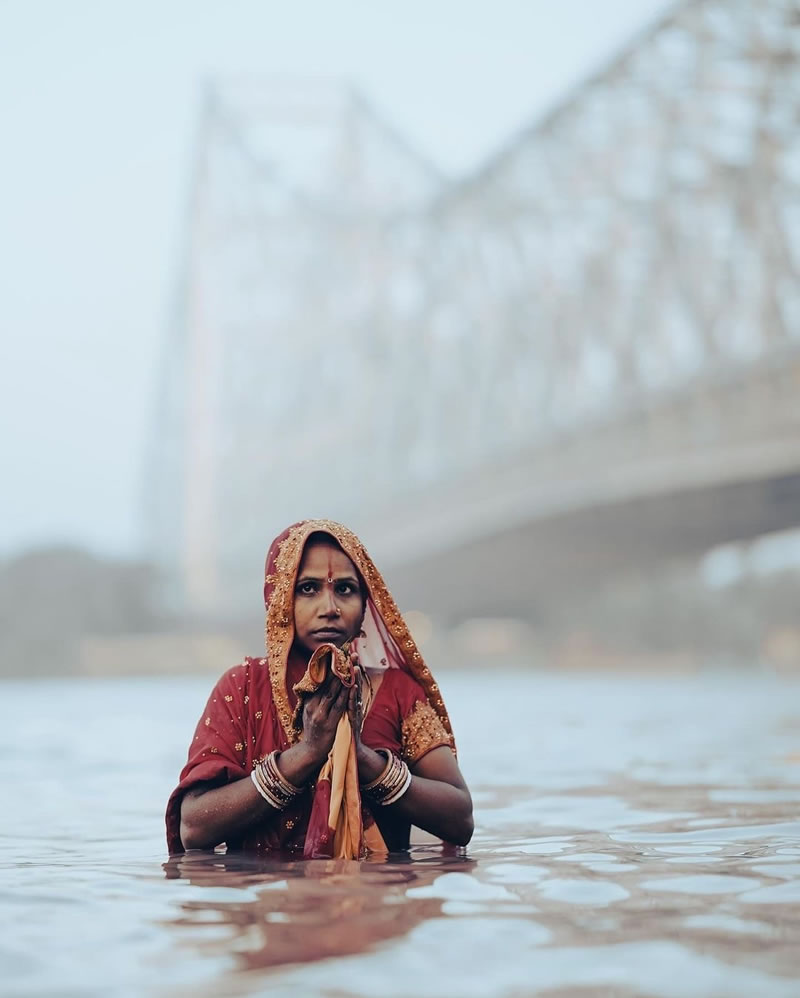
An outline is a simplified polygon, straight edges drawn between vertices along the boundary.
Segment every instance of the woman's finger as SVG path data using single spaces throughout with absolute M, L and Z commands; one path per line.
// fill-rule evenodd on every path
M 344 711 L 349 699 L 350 693 L 350 688 L 346 687 L 340 683 L 340 688 L 330 707 L 329 714 L 337 715 L 341 715 Z
M 356 737 L 359 737 L 361 725 L 361 707 L 360 692 L 357 686 L 350 690 L 350 694 L 348 702 L 348 712 Z
M 307 703 L 316 711 L 317 711 L 324 707 L 329 699 L 328 695 L 324 687 L 320 687 L 316 692 L 307 697 Z
M 326 714 L 330 714 L 334 709 L 338 698 L 345 687 L 337 677 L 331 675 L 329 678 L 320 702 L 320 708 Z

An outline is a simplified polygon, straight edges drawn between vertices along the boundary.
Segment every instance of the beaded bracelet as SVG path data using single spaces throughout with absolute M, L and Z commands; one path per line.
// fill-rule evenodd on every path
M 302 789 L 291 784 L 281 773 L 277 764 L 277 758 L 280 752 L 274 751 L 256 764 L 250 775 L 253 783 L 257 790 L 264 800 L 277 810 L 284 810 L 296 797 L 302 793 Z
M 377 778 L 361 788 L 374 802 L 383 806 L 387 806 L 396 802 L 407 792 L 411 783 L 411 773 L 406 763 L 401 760 L 393 753 L 386 749 L 376 749 L 387 758 L 387 765 Z

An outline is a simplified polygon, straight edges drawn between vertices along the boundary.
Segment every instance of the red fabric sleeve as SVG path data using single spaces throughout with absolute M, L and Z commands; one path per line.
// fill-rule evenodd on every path
M 227 783 L 247 776 L 246 753 L 247 739 L 243 689 L 247 685 L 241 682 L 242 670 L 247 670 L 247 665 L 239 665 L 223 674 L 212 691 L 195 731 L 189 750 L 187 762 L 180 775 L 180 782 L 169 798 L 166 815 L 167 844 L 170 854 L 185 852 L 180 837 L 180 807 L 184 794 L 192 787 L 204 782 Z
M 401 726 L 401 757 L 411 766 L 432 750 L 442 746 L 453 747 L 453 740 L 446 730 L 440 718 L 428 700 L 423 687 L 415 680 L 404 674 L 402 684 L 398 690 L 398 701 L 400 706 Z
M 444 745 L 452 748 L 452 739 L 428 700 L 422 685 L 406 673 L 398 669 L 390 669 L 386 674 L 376 699 L 375 708 L 368 716 L 363 731 L 364 741 L 372 747 L 385 747 L 397 752 L 411 766 L 434 748 Z

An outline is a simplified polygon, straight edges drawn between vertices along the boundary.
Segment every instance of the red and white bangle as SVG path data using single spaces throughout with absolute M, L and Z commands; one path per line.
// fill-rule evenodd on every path
M 251 779 L 257 790 L 264 800 L 277 810 L 283 810 L 302 792 L 302 788 L 298 788 L 285 779 L 277 765 L 277 758 L 280 752 L 274 751 L 262 760 L 256 763 L 251 773 Z
M 398 756 L 386 749 L 377 749 L 378 752 L 387 758 L 387 764 L 383 771 L 376 779 L 361 787 L 362 791 L 373 801 L 382 806 L 388 806 L 398 801 L 406 793 L 410 786 L 412 777 L 408 766 Z

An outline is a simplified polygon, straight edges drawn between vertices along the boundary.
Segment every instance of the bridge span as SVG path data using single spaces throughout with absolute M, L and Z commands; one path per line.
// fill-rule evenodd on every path
M 406 605 L 448 616 L 523 612 L 657 562 L 800 523 L 800 21 L 795 0 L 686 0 L 468 178 L 448 183 L 361 98 L 340 87 L 270 81 L 214 85 L 208 93 L 201 124 L 183 275 L 167 348 L 147 496 L 150 549 L 173 583 L 177 601 L 200 614 L 251 606 L 268 537 L 302 515 L 332 516 L 359 530 Z
M 661 399 L 658 405 L 632 407 L 575 434 L 565 433 L 535 449 L 418 496 L 408 495 L 365 521 L 364 532 L 381 564 L 386 564 L 403 603 L 455 615 L 525 614 L 577 590 L 596 587 L 624 572 L 675 558 L 697 555 L 717 545 L 800 526 L 800 343 L 742 371 L 737 377 L 719 375 Z

